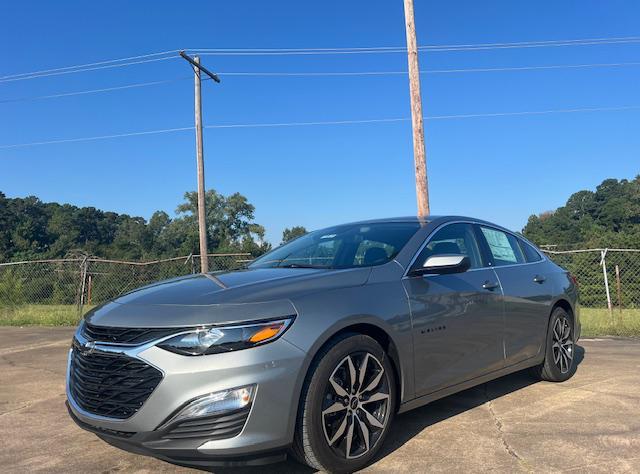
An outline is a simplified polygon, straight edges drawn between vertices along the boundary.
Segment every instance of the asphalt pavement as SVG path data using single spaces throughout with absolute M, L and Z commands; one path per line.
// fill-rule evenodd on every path
M 567 382 L 560 384 L 533 381 L 526 373 L 516 373 L 446 398 L 398 417 L 378 459 L 366 472 L 604 472 L 609 473 L 640 472 L 640 340 L 603 338 L 582 340 L 576 354 L 580 362 L 575 376 Z M 0 328 L 0 471 L 8 473 L 39 472 L 84 473 L 88 472 L 173 473 L 199 472 L 174 466 L 165 462 L 120 451 L 75 426 L 66 413 L 64 379 L 67 351 L 73 330 L 68 328 Z M 237 469 L 214 469 L 220 473 L 308 473 L 312 471 L 292 461 L 266 467 Z

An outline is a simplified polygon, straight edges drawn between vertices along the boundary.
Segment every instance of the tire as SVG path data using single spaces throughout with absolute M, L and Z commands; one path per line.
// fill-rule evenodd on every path
M 567 380 L 572 377 L 575 372 L 575 361 L 574 326 L 572 317 L 563 308 L 556 308 L 551 315 L 547 332 L 545 352 L 545 357 L 542 363 L 538 366 L 532 368 L 533 375 L 542 380 L 553 382 L 562 382 Z
M 361 469 L 371 462 L 381 447 L 394 417 L 396 404 L 396 388 L 393 367 L 382 347 L 373 338 L 360 334 L 345 334 L 330 343 L 317 355 L 308 372 L 301 396 L 293 445 L 293 454 L 301 462 L 319 470 L 334 473 L 350 473 Z

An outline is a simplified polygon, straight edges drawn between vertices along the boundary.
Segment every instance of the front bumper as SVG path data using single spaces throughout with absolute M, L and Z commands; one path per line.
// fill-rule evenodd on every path
M 223 467 L 256 466 L 284 461 L 287 457 L 288 446 L 272 450 L 256 452 L 233 456 L 229 455 L 204 454 L 197 449 L 172 446 L 168 446 L 160 450 L 153 447 L 149 447 L 146 442 L 149 439 L 154 439 L 158 437 L 156 432 L 144 433 L 124 433 L 107 430 L 83 422 L 76 416 L 69 403 L 65 402 L 70 416 L 79 427 L 95 434 L 104 441 L 117 448 L 137 454 L 154 457 L 175 464 L 188 467 L 203 467 L 218 466 Z
M 132 417 L 123 420 L 98 416 L 84 411 L 74 400 L 69 389 L 69 371 L 67 375 L 67 395 L 69 411 L 73 420 L 82 428 L 92 432 L 112 445 L 131 452 L 152 456 L 178 464 L 191 466 L 257 464 L 282 460 L 283 454 L 292 441 L 297 407 L 301 373 L 305 358 L 305 352 L 281 338 L 271 344 L 231 353 L 192 357 L 175 354 L 153 346 L 130 349 L 128 354 L 158 368 L 163 374 L 163 379 L 143 405 Z M 181 439 L 163 439 L 164 423 L 190 401 L 210 393 L 253 384 L 257 387 L 244 427 L 238 435 L 222 439 L 208 439 L 206 435 Z

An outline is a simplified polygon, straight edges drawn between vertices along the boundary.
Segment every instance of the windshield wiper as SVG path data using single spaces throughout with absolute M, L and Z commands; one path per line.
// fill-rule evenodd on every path
M 287 263 L 285 264 L 278 265 L 274 268 L 306 268 L 323 269 L 327 269 L 331 267 L 316 265 L 309 264 L 295 263 Z

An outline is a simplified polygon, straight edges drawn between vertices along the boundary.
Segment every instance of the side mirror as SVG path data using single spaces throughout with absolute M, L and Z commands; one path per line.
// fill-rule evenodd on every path
M 413 275 L 436 274 L 448 274 L 461 273 L 467 271 L 470 267 L 470 260 L 468 256 L 456 254 L 444 254 L 429 257 L 426 261 L 423 266 L 415 269 L 410 273 Z

